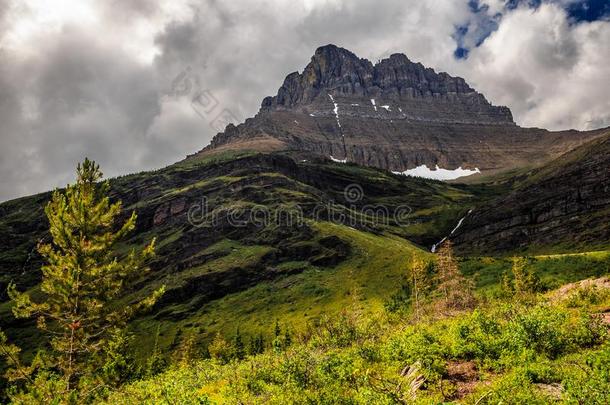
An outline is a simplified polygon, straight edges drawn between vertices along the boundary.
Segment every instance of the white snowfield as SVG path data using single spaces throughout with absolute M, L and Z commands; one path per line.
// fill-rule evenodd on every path
M 375 99 L 370 99 L 371 103 L 372 104 L 375 111 L 377 111 L 377 107 L 376 104 Z
M 426 165 L 422 165 L 415 168 L 400 172 L 393 171 L 394 174 L 399 174 L 430 179 L 441 180 L 453 180 L 462 177 L 480 173 L 480 169 L 476 168 L 472 170 L 468 169 L 462 169 L 461 166 L 456 169 L 446 169 L 440 168 L 437 164 L 435 169 L 429 169 Z

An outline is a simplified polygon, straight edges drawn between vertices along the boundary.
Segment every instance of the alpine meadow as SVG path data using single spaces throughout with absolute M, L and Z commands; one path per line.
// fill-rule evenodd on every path
M 225 3 L 207 0 L 105 2 L 100 0 L 8 1 L 0 5 L 0 245 L 0 404 L 610 404 L 610 49 L 610 4 L 593 0 L 327 1 L 241 0 Z

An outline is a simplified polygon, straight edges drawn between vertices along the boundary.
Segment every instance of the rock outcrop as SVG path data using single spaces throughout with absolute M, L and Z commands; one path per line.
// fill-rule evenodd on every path
M 610 240 L 610 140 L 610 130 L 606 135 L 578 148 L 545 166 L 534 171 L 523 177 L 509 194 L 476 208 L 465 220 L 452 238 L 460 252 L 471 254 L 491 254 L 526 249 L 533 251 L 571 251 L 582 248 L 581 250 L 606 249 Z
M 328 115 L 329 107 L 333 102 L 328 95 L 341 102 L 341 117 L 366 117 L 386 119 L 409 119 L 419 121 L 504 125 L 514 125 L 511 112 L 507 107 L 494 107 L 479 93 L 470 88 L 464 79 L 443 73 L 438 74 L 418 63 L 411 62 L 404 54 L 394 54 L 375 65 L 365 59 L 360 59 L 352 53 L 344 49 L 329 45 L 318 49 L 301 75 L 295 72 L 287 76 L 276 97 L 268 97 L 263 100 L 261 111 L 273 111 L 298 110 L 320 116 Z
M 401 172 L 424 164 L 432 168 L 437 165 L 446 169 L 465 168 L 478 168 L 485 174 L 517 167 L 542 164 L 599 135 L 599 131 L 583 132 L 572 131 L 552 132 L 541 129 L 521 128 L 515 124 L 509 109 L 492 105 L 461 78 L 440 73 L 409 60 L 405 55 L 395 54 L 375 64 L 339 47 L 328 45 L 318 49 L 302 73 L 289 74 L 275 96 L 264 98 L 258 115 L 237 126 L 229 125 L 223 133 L 218 134 L 200 154 L 207 154 L 228 149 L 283 150 L 305 150 L 336 159 Z

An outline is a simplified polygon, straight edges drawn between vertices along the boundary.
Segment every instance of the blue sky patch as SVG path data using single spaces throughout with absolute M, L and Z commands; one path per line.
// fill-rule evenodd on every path
M 456 43 L 456 48 L 454 52 L 454 57 L 458 59 L 466 59 L 471 49 L 480 46 L 488 36 L 496 30 L 502 17 L 502 12 L 495 15 L 489 15 L 489 8 L 482 0 L 468 0 L 468 6 L 473 15 L 472 20 L 464 25 L 456 26 L 454 34 L 452 36 Z M 610 0 L 578 0 L 565 4 L 562 2 L 572 24 L 602 20 L 610 20 Z M 506 0 L 504 7 L 504 12 L 525 6 L 534 9 L 538 8 L 545 1 L 541 0 Z M 546 0 L 550 3 L 560 3 L 556 0 Z
M 571 19 L 576 22 L 580 22 L 584 21 L 589 22 L 600 20 L 610 20 L 610 0 L 586 0 L 576 2 L 569 5 L 566 10 Z

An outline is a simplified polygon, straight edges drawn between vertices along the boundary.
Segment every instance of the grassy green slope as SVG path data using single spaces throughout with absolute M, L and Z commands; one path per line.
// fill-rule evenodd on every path
M 164 283 L 168 292 L 150 314 L 134 320 L 129 327 L 135 336 L 133 347 L 139 362 L 151 355 L 155 341 L 169 358 L 190 335 L 203 352 L 216 332 L 230 338 L 239 329 L 246 342 L 254 335 L 263 334 L 269 346 L 276 320 L 297 335 L 330 317 L 335 318 L 345 311 L 362 318 L 382 321 L 366 328 L 381 328 L 344 347 L 318 347 L 298 346 L 292 354 L 319 371 L 307 371 L 321 379 L 304 388 L 294 387 L 295 380 L 282 381 L 260 388 L 268 400 L 282 398 L 281 391 L 314 397 L 317 389 L 327 389 L 328 399 L 341 388 L 327 378 L 349 387 L 350 377 L 336 375 L 327 361 L 329 357 L 359 357 L 353 364 L 359 378 L 365 378 L 368 367 L 394 382 L 396 371 L 430 350 L 440 363 L 430 378 L 451 378 L 449 370 L 451 362 L 488 361 L 455 351 L 464 349 L 448 340 L 455 339 L 459 323 L 473 320 L 466 314 L 455 322 L 430 319 L 432 326 L 404 327 L 409 318 L 387 320 L 384 304 L 400 295 L 413 257 L 432 258 L 426 246 L 448 233 L 469 208 L 506 190 L 506 185 L 453 185 L 393 175 L 384 171 L 287 154 L 238 153 L 182 162 L 159 171 L 130 175 L 112 181 L 113 197 L 122 199 L 127 212 L 137 208 L 139 219 L 136 233 L 120 247 L 121 252 L 158 237 L 158 257 L 149 276 L 138 281 L 138 286 L 121 299 L 126 303 Z M 41 210 L 49 194 L 44 194 L 0 205 L 0 227 L 6 248 L 0 254 L 0 283 L 12 280 L 36 293 L 37 257 L 27 257 L 46 229 Z M 193 366 L 197 373 L 207 367 L 203 377 L 175 370 L 142 384 L 147 388 L 129 388 L 140 403 L 142 392 L 152 403 L 159 399 L 153 391 L 171 380 L 175 386 L 189 386 L 188 395 L 225 399 L 240 394 L 257 396 L 256 389 L 248 385 L 247 369 L 260 366 L 265 370 L 287 367 L 285 374 L 292 377 L 301 367 L 269 354 L 240 364 L 237 385 L 230 384 L 231 366 L 220 366 L 205 362 Z M 266 225 L 237 228 L 221 224 L 212 228 L 197 227 L 187 219 L 188 208 L 201 201 L 201 196 L 208 196 L 213 213 L 237 207 L 246 211 L 262 205 L 272 213 L 297 205 L 303 207 L 305 218 L 303 226 Z M 531 256 L 529 266 L 539 275 L 547 289 L 571 282 L 610 273 L 610 250 L 576 255 Z M 494 305 L 503 303 L 499 286 L 502 274 L 510 268 L 510 259 L 503 257 L 464 257 L 459 260 L 462 272 L 476 281 L 479 296 L 490 305 L 482 308 L 493 316 Z M 0 305 L 0 322 L 10 338 L 20 343 L 27 352 L 43 342 L 30 325 L 11 320 L 9 303 L 3 301 Z M 376 222 L 361 209 L 378 203 L 391 209 L 407 204 L 411 209 L 406 223 Z M 311 214 L 313 206 L 334 203 L 343 220 L 329 221 Z M 494 378 L 508 370 L 499 363 L 490 368 L 480 367 L 476 374 L 488 384 L 502 384 Z M 345 200 L 344 188 L 355 183 L 362 187 L 363 197 L 355 205 Z M 505 340 L 511 340 L 509 312 L 498 313 Z M 360 399 L 374 401 L 385 396 L 368 385 Z M 407 356 L 393 344 L 396 340 L 422 349 Z M 566 356 L 589 347 L 580 343 L 561 353 Z M 440 401 L 443 394 L 434 388 L 428 392 L 434 401 Z M 524 353 L 515 353 L 508 371 Z M 407 297 L 402 303 L 407 314 L 411 305 Z M 486 394 L 482 384 L 472 396 Z M 116 401 L 121 402 L 127 397 L 117 393 Z M 344 393 L 346 398 L 356 394 L 348 389 Z M 244 384 L 254 391 L 243 394 Z M 564 316 L 576 319 L 577 313 Z
M 133 321 L 140 358 L 149 355 L 159 325 L 161 350 L 171 352 L 186 334 L 195 333 L 203 343 L 218 331 L 231 335 L 239 325 L 245 334 L 268 332 L 278 317 L 295 329 L 324 314 L 335 314 L 355 299 L 372 312 L 382 307 L 384 298 L 398 290 L 412 254 L 426 255 L 425 248 L 448 232 L 463 213 L 479 198 L 476 190 L 399 176 L 376 169 L 340 164 L 317 158 L 279 154 L 238 153 L 185 161 L 158 171 L 134 174 L 111 180 L 112 197 L 123 200 L 126 213 L 137 209 L 138 222 L 135 234 L 118 248 L 124 254 L 132 246 L 140 246 L 157 237 L 157 259 L 151 264 L 152 272 L 121 300 L 126 303 L 164 284 L 168 291 L 150 315 Z M 5 243 L 0 262 L 0 284 L 14 280 L 20 288 L 36 291 L 40 262 L 35 254 L 28 258 L 47 227 L 41 210 L 49 197 L 48 193 L 0 205 L 5 214 L 0 220 Z M 227 226 L 224 212 L 238 207 L 245 212 L 261 205 L 272 214 L 299 205 L 306 219 L 302 227 L 273 223 L 241 227 Z M 9 302 L 0 304 L 0 323 L 10 336 L 18 337 L 26 350 L 40 343 L 31 324 L 15 321 L 11 316 Z M 202 195 L 208 198 L 211 212 L 219 213 L 220 223 L 211 228 L 199 227 L 188 219 L 189 208 L 201 202 Z M 367 206 L 383 206 L 391 214 L 397 207 L 409 206 L 407 222 L 397 223 L 393 217 L 380 222 L 364 211 Z M 362 197 L 355 202 L 345 201 L 344 188 L 354 184 L 362 188 Z M 328 222 L 324 215 L 315 216 L 314 209 L 331 206 L 338 220 Z
M 600 277 L 610 273 L 610 250 L 567 254 L 559 254 L 532 256 L 528 256 L 528 265 L 538 276 L 546 288 L 553 289 L 565 284 L 575 282 L 583 279 Z M 464 257 L 460 259 L 460 268 L 464 274 L 474 279 L 479 289 L 489 295 L 497 295 L 501 292 L 500 283 L 503 275 L 511 270 L 512 258 L 508 257 L 489 257 Z
M 416 322 L 409 312 L 395 317 L 360 312 L 352 307 L 350 311 L 298 336 L 290 347 L 224 363 L 216 360 L 195 358 L 164 373 L 132 383 L 111 394 L 107 403 L 133 404 L 141 403 L 287 404 L 314 403 L 392 404 L 399 403 L 427 404 L 448 403 L 479 404 L 570 404 L 574 403 L 605 404 L 610 400 L 608 369 L 610 365 L 610 345 L 606 313 L 610 310 L 610 290 L 607 285 L 597 290 L 575 287 L 556 299 L 556 293 L 523 297 L 505 296 L 481 301 L 476 309 L 443 314 L 437 312 Z M 406 372 L 410 367 L 423 384 L 415 385 Z M 600 255 L 584 255 L 583 259 Z
M 141 337 L 138 346 L 145 349 L 139 357 L 146 357 L 158 330 L 160 346 L 168 349 L 176 345 L 181 335 L 194 334 L 199 342 L 207 342 L 217 331 L 228 337 L 234 334 L 239 326 L 241 333 L 247 337 L 261 333 L 270 339 L 276 319 L 295 331 L 303 330 L 308 323 L 319 321 L 323 316 L 335 316 L 347 307 L 356 307 L 369 314 L 378 313 L 391 295 L 396 293 L 405 280 L 412 259 L 416 256 L 430 258 L 431 254 L 416 247 L 406 240 L 394 235 L 377 235 L 357 230 L 348 226 L 326 222 L 318 222 L 311 225 L 322 237 L 335 236 L 348 241 L 351 247 L 351 255 L 337 266 L 325 267 L 313 266 L 306 262 L 285 262 L 281 266 L 285 268 L 305 267 L 302 272 L 259 284 L 244 291 L 229 295 L 204 305 L 186 319 L 179 321 L 158 321 L 152 316 L 133 322 L 133 330 Z M 253 251 L 232 243 L 235 249 L 234 260 L 248 260 L 248 253 Z M 192 310 L 188 302 L 174 305 L 170 309 L 175 313 Z M 219 263 L 210 262 L 209 267 Z M 222 241 L 223 246 L 231 242 Z

